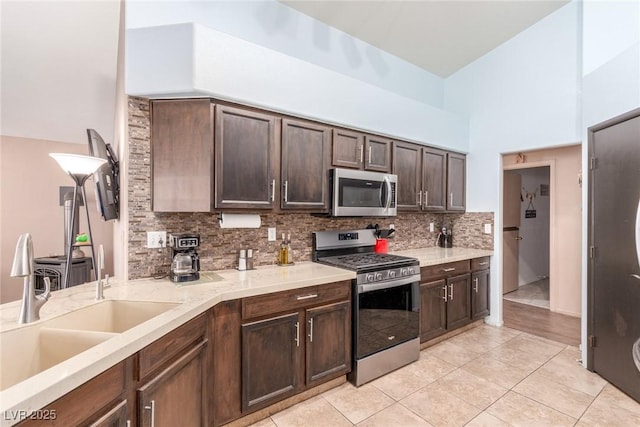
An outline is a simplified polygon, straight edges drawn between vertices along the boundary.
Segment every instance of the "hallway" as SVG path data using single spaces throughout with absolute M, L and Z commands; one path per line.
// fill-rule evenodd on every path
M 503 303 L 503 310 L 504 326 L 510 328 L 525 332 L 569 345 L 578 346 L 580 343 L 581 325 L 581 321 L 579 317 L 574 317 L 552 312 L 550 310 L 525 304 L 514 302 L 504 298 Z

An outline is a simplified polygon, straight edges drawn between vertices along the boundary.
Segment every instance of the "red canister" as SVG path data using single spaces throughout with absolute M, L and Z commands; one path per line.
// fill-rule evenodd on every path
M 376 239 L 376 241 L 374 249 L 376 253 L 381 253 L 385 254 L 388 253 L 388 240 L 386 239 Z

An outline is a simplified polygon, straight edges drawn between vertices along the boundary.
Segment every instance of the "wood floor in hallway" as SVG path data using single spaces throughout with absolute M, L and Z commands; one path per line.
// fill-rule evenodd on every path
M 569 345 L 577 346 L 580 344 L 581 326 L 580 318 L 554 313 L 549 310 L 529 305 L 514 302 L 507 300 L 503 300 L 504 318 L 504 326 L 546 338 Z

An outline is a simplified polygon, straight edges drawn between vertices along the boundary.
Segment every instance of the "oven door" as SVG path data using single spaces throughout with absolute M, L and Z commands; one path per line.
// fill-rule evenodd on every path
M 357 286 L 357 296 L 354 300 L 354 340 L 355 348 L 354 355 L 356 359 L 360 359 L 415 338 L 419 337 L 419 281 L 382 288 L 370 287 L 374 290 L 368 290 L 366 286 Z
M 393 216 L 397 215 L 396 200 L 396 185 L 397 179 L 396 175 L 373 172 L 342 169 L 332 169 L 333 193 L 332 216 Z

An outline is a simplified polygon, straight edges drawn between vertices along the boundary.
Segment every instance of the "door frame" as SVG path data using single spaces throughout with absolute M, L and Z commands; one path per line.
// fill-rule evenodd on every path
M 502 296 L 503 289 L 502 276 L 504 268 L 504 256 L 502 219 L 502 215 L 504 207 L 504 182 L 503 177 L 505 171 L 519 170 L 543 167 L 549 167 L 549 195 L 550 199 L 549 226 L 549 276 L 550 298 L 550 311 L 553 311 L 554 301 L 552 289 L 556 286 L 557 274 L 553 274 L 557 269 L 559 265 L 557 257 L 551 256 L 557 246 L 556 219 L 556 205 L 555 201 L 556 189 L 556 160 L 552 159 L 539 161 L 506 165 L 504 163 L 505 156 L 514 153 L 502 153 L 501 158 L 502 163 L 501 190 L 500 210 L 501 224 L 499 231 L 498 243 L 501 255 L 499 280 L 500 304 L 502 308 L 503 294 Z M 501 307 L 501 313 L 503 312 Z

